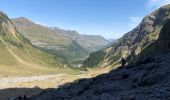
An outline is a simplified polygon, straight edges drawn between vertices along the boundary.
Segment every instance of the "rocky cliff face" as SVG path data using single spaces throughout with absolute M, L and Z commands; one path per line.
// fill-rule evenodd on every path
M 167 21 L 163 26 L 160 32 L 159 37 L 156 41 L 152 43 L 143 50 L 140 54 L 136 56 L 136 58 L 140 63 L 141 59 L 145 59 L 149 57 L 150 58 L 155 55 L 163 53 L 169 53 L 170 51 L 170 20 L 167 20 Z
M 7 15 L 1 12 L 0 13 L 0 31 L 1 35 L 0 33 L 1 37 L 1 41 L 2 40 L 8 44 L 12 46 L 13 45 L 14 47 L 14 43 L 16 45 L 23 45 L 24 41 L 26 43 L 31 43 L 26 39 L 18 32 L 16 28 L 13 24 L 11 20 L 9 19 Z
M 105 46 L 110 42 L 112 42 L 105 39 L 105 38 L 99 35 L 87 35 L 79 34 L 78 32 L 69 30 L 65 30 L 54 27 L 50 28 L 54 30 L 57 32 L 63 33 L 61 35 L 69 37 L 73 39 L 74 40 L 86 50 L 90 53 L 101 49 Z
M 147 15 L 137 27 L 131 31 L 127 33 L 121 38 L 116 42 L 110 46 L 104 49 L 91 54 L 86 60 L 84 63 L 84 66 L 94 67 L 95 66 L 109 66 L 117 64 L 121 57 L 123 57 L 127 58 L 128 61 L 132 61 L 136 55 L 139 55 L 148 45 L 157 40 L 159 36 L 160 30 L 165 22 L 170 19 L 170 5 L 166 5 L 158 9 L 149 15 Z M 98 59 L 98 60 L 97 63 L 93 63 L 93 60 L 96 60 L 94 59 Z M 103 57 L 97 57 L 100 52 L 102 56 Z M 99 59 L 97 58 L 101 58 Z

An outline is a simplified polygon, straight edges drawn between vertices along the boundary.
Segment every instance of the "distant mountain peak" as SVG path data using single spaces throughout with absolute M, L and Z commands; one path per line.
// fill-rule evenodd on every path
M 31 25 L 37 24 L 35 23 L 29 19 L 24 17 L 20 17 L 18 18 L 13 18 L 11 19 L 17 28 L 18 27 L 26 26 L 30 26 L 35 27 Z M 17 24 L 16 25 L 16 23 L 17 23 Z M 22 32 L 21 31 L 21 33 L 22 33 Z

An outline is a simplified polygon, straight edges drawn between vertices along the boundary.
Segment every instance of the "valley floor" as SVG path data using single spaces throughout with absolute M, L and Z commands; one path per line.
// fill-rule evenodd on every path
M 94 77 L 98 75 L 104 73 L 106 73 L 111 69 L 107 68 L 103 68 L 99 69 L 91 70 L 87 72 L 83 72 L 80 74 L 75 75 L 67 74 L 48 75 L 44 75 L 30 76 L 14 76 L 16 77 L 9 76 L 3 77 L 5 76 L 0 76 L 0 95 L 0 100 L 5 100 L 13 98 L 20 96 L 27 95 L 28 97 L 33 95 L 37 95 L 43 91 L 48 88 L 56 88 L 61 85 L 70 82 L 72 82 L 78 79 L 85 78 L 89 78 Z

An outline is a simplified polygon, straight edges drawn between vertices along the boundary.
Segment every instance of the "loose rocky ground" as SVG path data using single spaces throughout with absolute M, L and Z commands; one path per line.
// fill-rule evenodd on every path
M 69 83 L 64 85 L 57 89 L 52 89 L 42 93 L 40 95 L 30 98 L 30 100 L 170 100 L 170 54 L 162 54 L 145 60 L 144 59 L 142 64 L 134 65 L 130 65 L 123 68 L 119 68 L 110 72 L 109 73 L 100 75 L 94 78 L 86 79 L 81 79 L 78 81 L 73 82 L 75 83 Z

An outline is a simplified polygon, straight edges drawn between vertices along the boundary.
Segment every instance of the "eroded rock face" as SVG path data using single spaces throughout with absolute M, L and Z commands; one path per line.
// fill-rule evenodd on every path
M 22 36 L 17 30 L 15 26 L 14 26 L 12 22 L 8 17 L 7 15 L 2 12 L 0 12 L 0 35 L 1 39 L 2 39 L 7 43 L 11 45 L 20 45 L 24 43 L 24 42 L 28 42 L 26 43 L 30 42 Z
M 170 98 L 170 66 L 170 53 L 168 54 L 163 54 L 155 56 L 152 57 L 155 59 L 150 62 L 144 64 L 127 66 L 123 68 L 119 68 L 110 72 L 106 74 L 100 75 L 94 78 L 88 79 L 82 79 L 75 83 L 72 83 L 68 85 L 61 86 L 60 88 L 47 91 L 43 93 L 38 96 L 31 98 L 31 100 L 169 100 Z
M 167 20 L 167 21 L 163 26 L 160 32 L 159 38 L 154 42 L 152 43 L 147 47 L 143 50 L 139 56 L 139 61 L 144 60 L 146 61 L 153 60 L 152 56 L 155 55 L 163 53 L 167 53 L 170 52 L 170 20 Z

